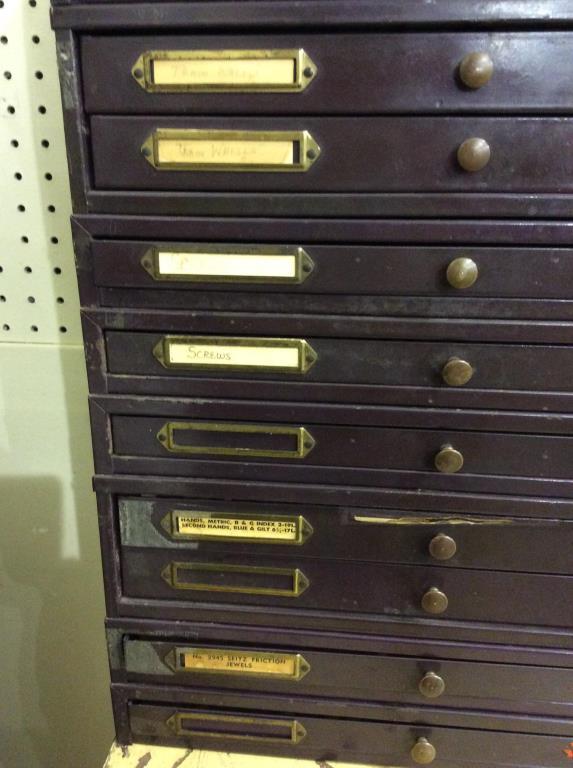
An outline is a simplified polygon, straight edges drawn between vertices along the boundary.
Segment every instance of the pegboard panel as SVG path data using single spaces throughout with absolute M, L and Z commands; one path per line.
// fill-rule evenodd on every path
M 3 170 L 0 194 L 0 343 L 19 342 L 70 344 L 81 343 L 79 308 L 69 221 L 71 209 L 54 37 L 49 21 L 49 0 L 0 0 L 0 166 Z

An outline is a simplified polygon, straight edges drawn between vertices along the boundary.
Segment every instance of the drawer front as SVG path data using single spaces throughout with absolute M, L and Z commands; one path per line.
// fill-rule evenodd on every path
M 246 35 L 82 37 L 82 65 L 86 111 L 95 113 L 250 114 L 350 114 L 470 112 L 571 112 L 570 85 L 573 69 L 568 60 L 573 49 L 573 35 L 569 32 L 486 33 L 328 34 L 282 34 Z
M 567 193 L 573 188 L 573 157 L 566 150 L 573 140 L 573 121 L 567 118 L 442 118 L 438 117 L 320 118 L 164 118 L 94 116 L 91 121 L 95 189 L 219 191 L 298 192 L 506 192 Z
M 572 574 L 573 522 L 569 521 L 425 512 L 408 512 L 381 509 L 303 505 L 203 501 L 193 502 L 182 499 L 150 499 L 122 497 L 117 501 L 122 544 L 127 547 L 173 549 L 177 557 L 185 557 L 187 551 L 204 556 L 207 561 L 221 553 L 236 556 L 250 555 L 270 558 L 297 557 L 325 557 L 344 560 L 357 560 L 481 569 Z
M 391 701 L 421 705 L 435 703 L 442 707 L 495 708 L 510 711 L 521 708 L 523 700 L 528 700 L 530 712 L 570 713 L 573 670 L 533 666 L 457 661 L 436 657 L 435 653 L 422 657 L 385 656 L 279 647 L 259 647 L 235 645 L 212 645 L 125 637 L 123 650 L 128 682 L 183 686 L 240 689 L 278 694 L 320 696 L 378 701 Z
M 150 549 L 124 548 L 122 573 L 123 593 L 125 597 L 157 601 L 157 610 L 167 601 L 179 603 L 183 619 L 193 620 L 193 605 L 234 604 L 341 612 L 345 615 L 367 614 L 522 625 L 564 627 L 573 627 L 573 579 L 567 576 L 520 574 L 434 567 L 392 565 L 297 558 L 295 554 L 278 562 L 275 558 L 249 557 L 234 558 L 225 554 L 208 560 L 195 553 Z M 559 600 L 548 600 L 547 595 L 558 594 Z
M 543 479 L 570 479 L 573 459 L 573 438 L 564 436 L 503 434 L 499 433 L 342 426 L 328 426 L 321 424 L 256 424 L 234 421 L 221 422 L 117 415 L 111 418 L 115 454 L 122 456 L 169 458 L 168 464 L 175 465 L 171 471 L 178 472 L 177 465 L 189 460 L 215 460 L 251 462 L 254 471 L 258 464 L 271 462 L 301 466 L 413 471 L 445 474 L 537 477 Z
M 566 764 L 566 751 L 569 747 L 568 723 L 559 721 L 564 736 L 531 734 L 425 725 L 423 717 L 414 724 L 352 720 L 348 716 L 352 711 L 346 706 L 339 719 L 314 717 L 304 714 L 261 714 L 260 710 L 231 710 L 129 702 L 130 733 L 135 741 L 234 752 L 244 752 L 310 758 L 316 760 L 358 760 L 378 765 L 407 766 L 433 761 L 435 767 L 474 766 L 513 766 L 517 768 L 558 768 Z
M 319 295 L 332 296 L 330 308 L 337 313 L 347 311 L 351 295 L 356 295 L 350 311 L 365 314 L 372 313 L 372 300 L 363 297 L 386 296 L 430 296 L 461 299 L 478 297 L 571 299 L 569 285 L 573 279 L 573 250 L 567 248 L 487 247 L 460 245 L 455 247 L 330 245 L 306 243 L 278 246 L 258 242 L 250 244 L 97 240 L 90 244 L 94 284 L 100 288 L 147 289 L 160 295 L 153 300 L 156 306 L 180 308 L 201 306 L 204 292 L 223 293 L 225 308 L 246 310 L 250 305 L 282 311 L 293 311 L 294 296 L 306 297 L 306 307 L 311 311 Z M 125 305 L 139 306 L 139 292 L 131 292 L 126 297 Z M 471 301 L 460 306 L 461 315 L 471 307 Z
M 110 373 L 123 376 L 178 377 L 216 376 L 229 379 L 273 379 L 283 383 L 291 381 L 308 383 L 424 387 L 445 389 L 462 387 L 488 390 L 573 391 L 573 347 L 560 346 L 480 344 L 320 338 L 305 336 L 295 339 L 255 337 L 114 332 L 105 333 L 108 369 Z M 237 391 L 243 396 L 240 384 Z M 451 332 L 455 336 L 455 325 Z

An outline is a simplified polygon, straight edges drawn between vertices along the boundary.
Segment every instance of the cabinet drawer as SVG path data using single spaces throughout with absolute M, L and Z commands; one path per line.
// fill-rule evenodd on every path
M 267 697 L 249 696 L 247 705 L 231 695 L 209 696 L 196 692 L 185 696 L 182 692 L 174 702 L 168 690 L 149 688 L 138 696 L 134 689 L 115 687 L 116 706 L 128 711 L 119 720 L 126 725 L 119 739 L 189 747 L 310 758 L 318 761 L 350 760 L 378 765 L 407 766 L 430 762 L 438 768 L 500 766 L 558 768 L 564 765 L 570 740 L 570 721 L 545 718 L 532 719 L 526 722 L 503 715 L 479 716 L 425 713 L 413 708 L 401 713 L 390 707 L 371 707 L 370 718 L 358 719 L 368 708 L 344 702 L 305 700 L 287 702 L 286 697 L 273 699 L 274 711 L 266 711 Z M 146 691 L 151 701 L 142 699 Z
M 111 375 L 149 377 L 148 392 L 158 391 L 152 379 L 189 378 L 213 376 L 234 380 L 248 379 L 253 397 L 257 379 L 289 383 L 400 386 L 447 390 L 462 387 L 480 390 L 507 390 L 573 392 L 573 346 L 548 346 L 521 344 L 485 344 L 456 342 L 322 338 L 301 334 L 299 338 L 252 336 L 191 335 L 109 331 L 105 333 L 108 371 Z M 454 320 L 449 333 L 455 338 L 456 328 Z M 243 396 L 243 388 L 237 383 L 237 395 Z M 303 319 L 298 327 L 305 328 Z
M 466 651 L 467 661 L 444 659 L 436 649 L 420 657 L 393 656 L 345 652 L 339 649 L 331 652 L 298 647 L 241 645 L 240 641 L 230 644 L 209 644 L 161 638 L 145 639 L 125 636 L 122 649 L 126 681 L 130 683 L 257 691 L 296 696 L 321 696 L 369 701 L 387 701 L 419 705 L 437 704 L 446 707 L 519 711 L 527 699 L 529 712 L 571 715 L 571 687 L 573 683 L 573 670 L 514 664 L 484 663 L 471 660 L 472 650 Z
M 550 627 L 573 627 L 573 578 L 565 576 L 490 572 L 467 569 L 396 565 L 297 558 L 296 554 L 281 560 L 254 556 L 233 557 L 223 553 L 208 560 L 197 553 L 154 549 L 122 548 L 122 589 L 124 597 L 153 602 L 145 605 L 157 616 L 167 600 L 179 606 L 180 620 L 194 620 L 194 606 L 233 605 L 334 612 L 350 619 L 359 615 L 407 617 Z M 560 595 L 558 600 L 548 600 L 546 595 Z
M 459 317 L 475 313 L 475 298 L 524 299 L 572 299 L 567 285 L 573 280 L 573 250 L 566 248 L 451 246 L 334 245 L 307 243 L 279 246 L 255 242 L 250 243 L 130 241 L 97 240 L 90 245 L 93 264 L 93 283 L 104 306 L 151 307 L 178 309 L 224 308 L 228 311 L 327 312 L 334 314 L 401 314 L 400 305 L 410 305 L 412 314 L 420 314 L 420 306 L 428 304 L 415 297 L 434 297 L 450 301 L 431 303 L 436 314 L 454 314 L 456 306 Z M 491 315 L 487 302 L 479 302 L 479 313 Z M 384 301 L 384 297 L 400 297 L 400 301 Z M 279 232 L 282 225 L 278 220 L 275 225 Z
M 571 112 L 570 85 L 573 69 L 569 63 L 573 45 L 571 32 L 528 32 L 524 33 L 486 32 L 458 33 L 322 34 L 195 35 L 82 37 L 82 65 L 86 111 L 95 113 L 230 114 L 350 114 L 472 112 Z
M 233 556 L 253 555 L 271 558 L 296 557 L 325 557 L 344 560 L 357 560 L 481 569 L 573 574 L 570 552 L 573 547 L 573 521 L 520 518 L 466 514 L 451 515 L 426 512 L 402 512 L 394 510 L 350 507 L 229 502 L 190 502 L 184 499 L 151 499 L 122 497 L 117 502 L 122 545 L 127 547 L 173 549 L 180 558 L 191 552 L 204 556 L 207 560 L 221 553 Z
M 165 466 L 168 474 L 185 472 L 187 462 L 202 461 L 244 462 L 243 471 L 246 478 L 251 473 L 272 475 L 261 468 L 268 464 L 319 467 L 406 471 L 445 474 L 533 477 L 547 479 L 570 479 L 573 459 L 573 437 L 560 435 L 510 434 L 442 429 L 411 429 L 359 426 L 336 426 L 294 421 L 288 424 L 231 421 L 173 420 L 168 417 L 118 416 L 111 419 L 114 453 L 120 456 L 159 458 L 156 467 Z
M 221 191 L 374 193 L 379 192 L 541 192 L 564 193 L 573 190 L 573 157 L 565 150 L 573 141 L 573 121 L 567 118 L 438 118 L 365 118 L 197 118 L 193 119 L 95 116 L 91 120 L 95 189 Z M 462 168 L 456 156 L 465 141 L 481 140 L 471 153 L 475 162 L 484 162 L 489 152 L 489 163 L 473 173 Z
M 155 475 L 239 481 L 315 484 L 327 487 L 400 487 L 406 490 L 469 492 L 567 498 L 571 496 L 570 466 L 573 443 L 569 413 L 538 413 L 436 408 L 349 407 L 312 402 L 300 403 L 236 400 L 106 396 L 90 398 L 96 470 L 98 474 Z

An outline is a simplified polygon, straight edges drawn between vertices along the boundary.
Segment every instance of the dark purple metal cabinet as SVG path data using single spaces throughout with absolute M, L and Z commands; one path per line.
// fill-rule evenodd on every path
M 529 10 L 524 3 L 483 3 L 477 11 L 472 1 L 451 12 L 443 3 L 421 11 L 417 3 L 314 1 L 292 8 L 286 0 L 253 1 L 245 3 L 168 3 L 155 15 L 154 4 L 142 2 L 136 14 L 132 4 L 64 3 L 54 7 L 68 143 L 74 159 L 71 167 L 75 212 L 196 215 L 335 216 L 559 217 L 566 219 L 571 215 L 571 190 L 568 146 L 571 142 L 568 53 L 573 46 L 571 14 L 565 3 Z M 306 138 L 293 136 L 288 159 L 264 162 L 254 170 L 252 159 L 240 172 L 189 167 L 191 144 L 175 152 L 184 167 L 170 171 L 156 141 L 150 155 L 148 142 L 156 130 L 167 129 L 306 132 Z M 205 75 L 201 67 L 189 73 L 190 55 L 212 64 L 210 52 L 242 51 L 247 73 Z M 477 137 L 490 146 L 490 162 L 478 171 L 456 158 L 459 145 Z M 293 71 L 260 79 L 253 75 L 253 53 L 274 59 Z M 182 68 L 169 70 L 171 53 L 187 55 Z M 161 76 L 154 51 L 168 68 Z
M 388 637 L 399 637 L 398 646 L 417 648 L 420 641 L 445 642 L 450 658 L 460 658 L 457 651 L 470 648 L 485 662 L 494 644 L 509 653 L 504 660 L 527 663 L 528 653 L 536 647 L 549 651 L 538 664 L 554 667 L 551 649 L 573 649 L 570 630 L 564 629 L 558 601 L 554 608 L 554 627 L 524 621 L 520 611 L 521 601 L 529 602 L 529 588 L 551 581 L 568 587 L 566 564 L 561 578 L 542 574 L 527 559 L 527 552 L 516 553 L 511 572 L 484 569 L 483 554 L 470 556 L 470 529 L 500 525 L 499 513 L 511 507 L 516 542 L 520 541 L 520 526 L 534 524 L 549 532 L 557 519 L 571 517 L 571 503 L 559 499 L 413 492 L 403 489 L 375 489 L 285 485 L 200 479 L 117 476 L 96 477 L 98 493 L 108 615 L 116 617 L 114 626 L 123 626 L 133 617 L 177 619 L 179 631 L 183 631 L 182 620 L 215 623 L 228 644 L 238 632 L 225 625 L 233 622 L 251 627 L 250 634 L 263 644 L 274 644 L 277 626 L 296 643 L 301 630 L 313 632 L 314 644 L 329 649 L 337 632 L 342 645 L 356 641 L 356 633 L 364 633 L 364 643 L 348 647 L 370 652 L 377 649 L 389 652 Z M 309 589 L 307 568 L 320 569 L 319 582 L 329 570 L 323 553 L 304 552 L 322 533 L 316 517 L 319 510 L 343 524 L 350 513 L 358 526 L 373 513 L 373 504 L 377 509 L 373 545 L 387 537 L 395 541 L 402 539 L 418 550 L 417 569 L 400 567 L 407 561 L 380 546 L 377 559 L 347 560 L 334 550 L 336 569 L 369 569 L 375 584 L 382 573 L 399 575 L 407 592 L 400 610 L 384 614 L 381 602 L 370 615 L 349 610 L 317 610 L 309 604 L 301 611 L 299 601 Z M 172 587 L 174 570 L 156 569 L 157 557 L 163 557 L 165 567 L 192 557 L 210 565 L 260 563 L 280 570 L 267 575 L 255 570 L 255 578 L 288 579 L 294 559 L 299 570 L 299 596 L 283 594 L 266 599 L 228 600 L 224 592 L 188 591 Z M 487 621 L 459 620 L 446 611 L 441 615 L 427 614 L 419 602 L 429 587 L 439 585 L 448 598 L 456 593 L 456 576 L 465 580 L 473 575 L 488 590 L 488 577 L 519 591 L 502 609 L 514 618 L 493 623 L 493 614 L 488 614 Z M 303 535 L 299 545 L 280 544 L 275 537 L 238 544 L 232 535 L 221 541 L 195 534 L 182 537 L 179 522 L 183 517 L 188 534 L 191 515 L 204 519 L 211 514 L 211 524 L 229 529 L 229 515 L 236 529 L 246 519 L 263 527 L 279 521 L 284 528 L 304 510 L 306 517 L 300 522 Z M 444 535 L 454 539 L 457 550 L 449 561 L 436 558 Z M 486 533 L 477 533 L 473 545 L 487 538 L 492 558 L 502 559 L 502 546 Z M 136 591 L 149 586 L 149 597 L 127 595 L 125 576 L 131 585 L 138 568 Z M 333 599 L 345 586 L 331 568 L 329 573 L 338 581 L 331 591 Z M 547 537 L 536 536 L 534 548 L 540 555 Z M 158 527 L 146 526 L 145 521 L 151 507 Z M 351 509 L 333 506 L 343 496 L 353 505 Z M 261 500 L 284 498 L 279 508 Z M 330 525 L 323 540 L 327 547 L 333 540 Z M 482 609 L 464 597 L 461 601 L 474 611 Z M 136 633 L 141 636 L 149 621 L 139 622 Z M 349 533 L 347 538 L 360 546 L 360 529 L 357 536 Z M 417 583 L 419 566 L 429 581 Z M 225 575 L 245 577 L 231 567 Z M 420 521 L 411 528 L 399 520 Z M 526 610 L 537 610 L 540 603 L 531 603 Z M 498 592 L 485 598 L 496 603 Z M 387 515 L 388 524 L 382 523 L 381 510 Z M 156 595 L 163 589 L 167 600 Z M 179 497 L 165 498 L 171 491 Z M 558 563 L 550 573 L 560 572 Z M 317 526 L 311 532 L 309 519 Z M 437 512 L 448 508 L 448 516 Z
M 521 718 L 506 714 L 470 713 L 451 714 L 449 710 L 398 707 L 321 699 L 237 694 L 140 686 L 116 685 L 112 688 L 117 722 L 121 733 L 147 743 L 166 743 L 179 746 L 311 758 L 321 761 L 350 760 L 373 764 L 408 766 L 420 762 L 412 757 L 427 753 L 427 744 L 433 745 L 436 766 L 473 768 L 503 766 L 526 768 L 533 765 L 553 768 L 563 764 L 570 739 L 571 720 L 564 718 Z M 247 720 L 249 744 L 236 732 Z
M 435 764 L 436 768 L 563 768 L 573 755 L 573 471 L 573 57 L 573 8 L 570 0 L 304 0 L 53 0 L 74 213 L 72 223 L 87 364 L 114 710 L 118 741 L 400 766 Z
M 363 637 L 331 635 L 328 650 L 316 644 L 321 636 L 315 631 L 290 632 L 277 638 L 253 628 L 226 627 L 215 631 L 211 625 L 196 624 L 159 626 L 150 622 L 124 622 L 117 626 L 110 622 L 107 633 L 114 682 L 131 684 L 240 691 L 246 688 L 252 691 L 297 697 L 318 696 L 383 702 L 389 700 L 424 708 L 433 705 L 458 709 L 524 712 L 567 717 L 571 715 L 570 689 L 573 672 L 571 654 L 563 651 L 544 652 L 538 648 L 524 651 L 514 648 L 426 642 L 412 643 L 401 637 L 365 641 Z

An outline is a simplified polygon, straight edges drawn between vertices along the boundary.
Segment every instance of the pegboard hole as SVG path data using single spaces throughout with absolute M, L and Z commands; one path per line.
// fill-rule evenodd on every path
M 46 173 L 44 176 L 44 178 L 48 181 L 50 181 L 54 178 L 53 177 L 51 173 Z
M 47 148 L 50 146 L 50 142 L 46 139 L 43 139 L 41 142 L 42 147 Z
M 13 115 L 16 111 L 15 107 L 13 105 L 9 105 L 7 108 L 8 113 Z
M 38 332 L 38 326 L 34 325 L 33 324 L 30 328 L 31 331 L 34 332 Z
M 5 37 L 4 35 L 0 37 L 0 43 L 5 45 L 6 44 L 8 43 L 8 39 L 6 35 Z
M 23 177 L 21 173 L 20 172 L 16 172 L 14 175 L 14 178 L 17 180 L 22 180 Z
M 53 244 L 57 244 L 59 243 L 59 239 L 57 237 L 53 236 L 50 239 L 51 243 Z
M 1 303 L 5 303 L 6 301 L 6 296 L 2 295 L 0 295 L 0 301 Z
M 35 303 L 36 300 L 34 296 L 28 296 L 27 301 L 30 303 Z
M 25 266 L 24 269 L 25 272 L 29 274 L 30 273 L 32 273 L 32 268 L 29 266 Z
M 26 209 L 24 205 L 23 204 L 19 204 L 17 207 L 17 210 L 21 212 L 24 212 Z
M 46 114 L 47 110 L 45 106 L 44 105 L 40 105 L 38 108 L 38 112 L 41 114 Z
M 63 272 L 62 271 L 60 267 L 55 267 L 53 271 L 55 273 L 53 274 L 59 275 Z
M 33 35 L 31 39 L 34 44 L 39 44 L 40 42 L 40 37 L 36 35 Z
M 38 71 L 35 72 L 35 75 L 36 79 L 41 80 L 44 78 L 43 72 L 38 70 Z
M 3 330 L 5 331 L 9 331 L 10 330 L 10 326 L 8 324 L 4 324 L 3 326 Z
M 4 78 L 8 80 L 10 80 L 12 77 L 12 73 L 9 71 L 5 71 L 4 74 Z
M 29 238 L 26 236 L 22 236 L 21 238 L 21 242 L 25 244 L 27 244 L 29 242 Z
M 64 298 L 60 296 L 61 297 L 57 297 L 57 303 L 59 304 L 63 304 L 64 302 Z
M 19 143 L 16 139 L 12 139 L 11 142 L 10 141 L 12 147 L 17 148 L 19 147 Z
M 33 8 L 36 7 L 37 3 L 36 0 L 29 0 L 28 5 Z
M 62 333 L 67 333 L 68 328 L 64 326 L 60 326 L 59 331 Z
M 2 273 L 4 271 L 2 266 L 0 266 L 0 273 Z
M 53 213 L 56 211 L 56 207 L 53 205 L 48 205 L 47 208 L 48 211 L 52 213 Z

